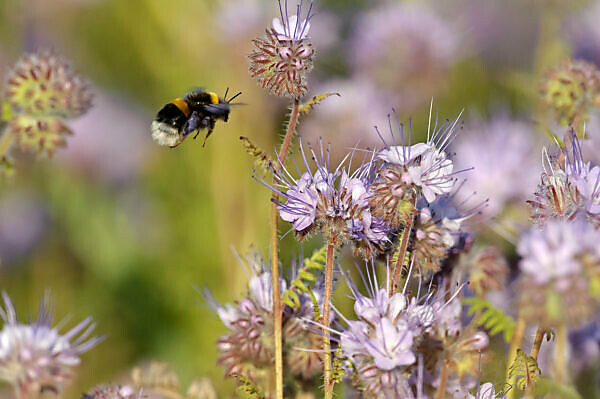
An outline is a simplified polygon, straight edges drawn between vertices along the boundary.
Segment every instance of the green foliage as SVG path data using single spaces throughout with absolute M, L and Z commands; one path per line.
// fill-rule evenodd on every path
M 317 274 L 325 269 L 326 262 L 327 245 L 315 251 L 310 258 L 304 260 L 304 266 L 298 271 L 297 276 L 291 283 L 290 288 L 283 293 L 282 298 L 282 302 L 293 308 L 298 308 L 300 305 L 300 300 L 297 293 L 305 293 L 311 296 L 314 306 L 316 302 L 316 299 L 310 287 L 318 280 Z M 318 304 L 315 305 L 318 311 Z
M 260 169 L 264 173 L 268 173 L 270 167 L 273 163 L 271 159 L 267 154 L 267 153 L 251 142 L 249 138 L 243 136 L 239 136 L 245 151 L 254 158 L 255 169 Z
M 238 389 L 239 390 L 246 393 L 250 399 L 261 399 L 265 398 L 265 395 L 260 388 L 253 381 L 246 377 L 240 375 L 235 376 L 239 384 Z
M 310 100 L 304 104 L 300 105 L 299 112 L 300 115 L 306 115 L 310 113 L 314 107 L 316 105 L 328 97 L 333 96 L 337 96 L 339 97 L 342 96 L 338 93 L 323 93 L 325 94 L 320 94 L 315 96 Z
M 573 386 L 569 385 L 565 385 L 561 384 L 554 380 L 549 378 L 542 377 L 536 382 L 534 392 L 536 396 L 540 396 L 545 395 L 551 393 L 554 398 L 569 399 L 581 399 L 581 396 Z
M 489 330 L 490 335 L 502 333 L 504 334 L 504 341 L 509 342 L 513 335 L 516 324 L 515 320 L 511 316 L 507 315 L 501 310 L 494 307 L 491 302 L 477 297 L 471 297 L 469 298 L 465 298 L 461 301 L 464 305 L 469 306 L 468 313 L 469 316 L 476 314 L 475 322 L 478 326 L 482 326 Z
M 539 379 L 540 370 L 535 359 L 531 356 L 528 356 L 525 352 L 518 348 L 517 354 L 515 359 L 509 368 L 508 377 L 508 381 L 515 381 L 516 387 L 521 390 L 525 390 L 525 388 L 537 382 Z

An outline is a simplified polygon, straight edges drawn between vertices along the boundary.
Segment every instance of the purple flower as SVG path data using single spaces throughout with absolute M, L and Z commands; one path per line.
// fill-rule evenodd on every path
M 0 315 L 5 324 L 0 332 L 0 379 L 13 385 L 23 397 L 40 393 L 43 387 L 48 387 L 58 392 L 71 379 L 73 367 L 80 363 L 80 355 L 86 352 L 98 344 L 103 339 L 99 337 L 89 337 L 95 326 L 91 318 L 87 318 L 64 334 L 60 334 L 57 329 L 51 327 L 51 316 L 47 311 L 45 303 L 41 303 L 38 319 L 30 324 L 23 324 L 18 322 L 13 304 L 6 293 L 2 293 L 5 308 L 0 308 Z
M 389 318 L 385 317 L 380 320 L 375 329 L 375 338 L 369 339 L 366 343 L 367 352 L 373 357 L 374 364 L 381 370 L 391 370 L 397 367 L 409 365 L 415 363 L 416 357 L 412 351 L 413 339 L 413 334 L 409 329 L 408 323 L 403 320 L 394 323 Z
M 553 280 L 559 280 L 573 274 L 579 273 L 582 266 L 580 257 L 587 253 L 598 253 L 597 244 L 600 240 L 600 233 L 595 230 L 583 220 L 579 219 L 572 222 L 561 220 L 551 220 L 546 223 L 542 230 L 533 228 L 523 234 L 517 246 L 517 251 L 522 257 L 519 266 L 521 271 L 529 275 L 536 284 L 541 285 Z
M 540 169 L 537 158 L 535 160 L 531 155 L 534 149 L 534 134 L 533 127 L 521 122 L 512 120 L 507 117 L 496 117 L 486 124 L 476 121 L 470 122 L 467 134 L 463 132 L 452 147 L 461 155 L 456 160 L 457 167 L 464 168 L 475 166 L 472 170 L 466 173 L 463 193 L 468 192 L 475 192 L 484 198 L 489 199 L 488 206 L 483 210 L 487 216 L 496 216 L 501 212 L 507 202 L 515 200 L 522 201 L 534 190 L 539 176 Z
M 370 201 L 372 197 L 371 188 L 374 163 L 373 157 L 351 172 L 346 163 L 355 153 L 348 154 L 333 171 L 329 163 L 329 148 L 325 153 L 321 143 L 319 154 L 310 147 L 310 154 L 316 165 L 313 171 L 308 162 L 304 148 L 300 142 L 300 148 L 305 169 L 299 178 L 295 178 L 283 164 L 275 171 L 276 187 L 269 186 L 263 180 L 264 184 L 285 198 L 285 202 L 278 202 L 281 219 L 293 223 L 293 229 L 301 239 L 315 230 L 321 231 L 330 239 L 335 240 L 338 244 L 351 243 L 355 245 L 355 250 L 364 250 L 367 257 L 376 250 L 381 251 L 382 247 L 390 242 L 389 237 L 391 230 L 381 219 L 371 214 Z

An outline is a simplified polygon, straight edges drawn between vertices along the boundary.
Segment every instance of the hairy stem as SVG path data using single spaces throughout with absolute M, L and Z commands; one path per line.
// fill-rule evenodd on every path
M 538 327 L 533 345 L 531 352 L 531 356 L 537 361 L 542 342 L 546 331 L 544 328 Z
M 335 247 L 331 239 L 328 244 L 326 263 L 325 288 L 323 310 L 323 324 L 325 327 L 323 331 L 324 370 L 324 381 L 325 399 L 331 399 L 333 396 L 333 385 L 331 381 L 332 364 L 331 363 L 331 356 L 330 333 L 328 329 L 330 321 L 329 318 L 332 289 L 333 271 L 333 265 L 334 251 Z
M 446 361 L 444 361 L 442 367 L 440 379 L 440 385 L 439 385 L 436 397 L 438 399 L 444 399 L 445 397 L 446 386 L 448 373 L 448 369 Z
M 516 324 L 515 330 L 512 338 L 507 361 L 506 366 L 506 379 L 505 384 L 510 387 L 512 387 L 508 392 L 508 398 L 515 398 L 516 392 L 515 384 L 516 382 L 515 378 L 508 380 L 509 370 L 517 355 L 517 351 L 521 345 L 525 330 L 526 326 L 526 321 L 520 313 L 519 315 Z
M 567 381 L 567 347 L 568 333 L 566 325 L 562 322 L 558 327 L 556 337 L 556 344 L 554 356 L 553 363 L 554 378 L 557 383 L 561 384 L 565 384 Z
M 272 227 L 271 236 L 271 261 L 273 296 L 273 326 L 275 357 L 275 377 L 276 399 L 283 399 L 283 370 L 282 325 L 282 310 L 279 280 L 279 249 L 278 245 L 279 241 L 278 232 L 278 211 L 276 203 L 279 199 L 275 192 L 272 197 L 271 212 L 271 223 Z M 279 163 L 274 167 L 279 168 L 285 161 L 294 133 L 298 119 L 299 109 L 299 100 L 295 99 L 293 103 L 292 109 L 285 137 L 279 152 Z
M 396 293 L 398 284 L 400 283 L 401 272 L 405 261 L 413 225 L 414 221 L 413 216 L 411 215 L 401 234 L 399 247 L 398 250 L 398 257 L 395 264 L 393 274 L 393 279 L 391 283 L 390 297 Z M 411 202 L 411 211 L 416 205 L 416 195 Z

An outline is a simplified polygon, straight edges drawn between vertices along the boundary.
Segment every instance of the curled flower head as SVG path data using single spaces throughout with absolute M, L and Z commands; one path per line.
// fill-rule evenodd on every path
M 265 37 L 253 40 L 254 48 L 249 56 L 250 62 L 249 71 L 252 77 L 256 79 L 259 85 L 275 95 L 296 98 L 302 97 L 307 92 L 307 73 L 312 69 L 314 50 L 308 38 L 312 7 L 312 1 L 309 6 L 306 17 L 302 18 L 301 14 L 303 7 L 302 0 L 297 7 L 297 14 L 290 16 L 288 12 L 287 0 L 283 6 L 279 2 L 281 19 L 273 18 L 273 27 L 266 30 Z
M 435 383 L 442 360 L 452 364 L 449 375 L 459 386 L 476 372 L 476 356 L 488 343 L 487 335 L 462 325 L 462 308 L 454 293 L 430 291 L 421 294 L 420 288 L 415 296 L 409 294 L 406 287 L 390 296 L 390 292 L 378 284 L 373 264 L 371 271 L 367 265 L 367 276 L 362 278 L 369 294 L 363 295 L 345 272 L 340 270 L 350 288 L 357 320 L 349 320 L 339 313 L 346 325 L 338 331 L 340 347 L 351 363 L 359 386 L 368 396 L 377 398 L 400 397 L 412 398 L 421 397 L 418 392 L 428 395 L 435 393 Z
M 454 193 L 440 196 L 432 203 L 428 203 L 422 198 L 417 204 L 417 215 L 414 220 L 413 228 L 415 233 L 413 241 L 413 246 L 417 264 L 426 269 L 434 271 L 438 271 L 442 261 L 448 257 L 449 252 L 459 241 L 460 237 L 470 218 L 480 213 L 485 202 L 466 210 L 461 210 L 459 206 L 454 204 L 456 195 L 461 190 L 459 185 Z
M 377 216 L 394 226 L 398 226 L 406 221 L 406 217 L 412 217 L 418 199 L 423 198 L 429 203 L 434 202 L 437 197 L 450 193 L 454 188 L 456 181 L 455 175 L 461 171 L 454 171 L 454 165 L 452 160 L 445 152 L 447 147 L 455 137 L 459 116 L 453 122 L 447 120 L 438 127 L 437 120 L 432 132 L 428 127 L 427 142 L 410 145 L 410 131 L 407 145 L 402 124 L 400 129 L 401 145 L 387 145 L 377 154 L 377 158 L 382 161 L 382 165 L 378 168 L 372 188 L 373 194 L 371 202 Z M 394 132 L 390 120 L 390 133 L 394 139 Z M 429 126 L 431 126 L 431 110 Z
M 589 110 L 600 103 L 600 73 L 594 65 L 584 61 L 567 59 L 564 63 L 557 68 L 547 73 L 547 76 L 541 88 L 542 94 L 547 105 L 552 108 L 559 122 L 563 125 L 572 125 L 578 126 L 580 122 L 587 120 Z
M 59 392 L 72 376 L 72 368 L 80 362 L 80 355 L 89 350 L 102 340 L 98 337 L 88 338 L 96 325 L 88 317 L 66 333 L 61 335 L 56 328 L 51 327 L 51 317 L 46 308 L 45 303 L 40 306 L 38 319 L 30 324 L 22 324 L 17 321 L 15 309 L 7 294 L 3 292 L 4 308 L 0 308 L 0 315 L 5 323 L 0 333 L 0 379 L 11 384 L 25 397 L 30 394 L 38 394 L 44 387 Z
M 599 309 L 600 293 L 597 288 L 600 283 L 600 251 L 597 244 L 600 239 L 600 233 L 583 219 L 578 218 L 573 221 L 556 220 L 547 221 L 542 230 L 534 229 L 525 232 L 518 243 L 517 250 L 522 257 L 519 265 L 522 275 L 519 280 L 521 296 L 519 300 L 524 312 L 541 323 L 548 326 L 561 320 L 575 326 Z
M 71 118 L 77 117 L 85 113 L 91 106 L 91 96 L 86 82 L 72 70 L 71 66 L 64 60 L 54 55 L 48 53 L 27 54 L 8 72 L 7 87 L 5 93 L 6 98 L 11 108 L 11 117 L 8 124 L 8 133 L 16 135 L 16 145 L 25 150 L 52 155 L 56 148 L 66 145 L 65 137 L 71 133 L 66 121 Z
M 370 189 L 372 179 L 373 157 L 353 171 L 346 165 L 346 161 L 351 164 L 354 153 L 348 154 L 333 171 L 329 162 L 329 148 L 325 151 L 321 142 L 319 153 L 310 148 L 310 154 L 315 164 L 314 168 L 310 168 L 304 148 L 300 142 L 300 148 L 305 171 L 296 179 L 283 164 L 275 170 L 276 187 L 269 187 L 286 199 L 278 203 L 281 219 L 293 223 L 293 230 L 301 239 L 316 230 L 321 231 L 324 236 L 338 245 L 351 242 L 357 250 L 368 256 L 384 249 L 389 243 L 390 228 L 380 219 L 371 214 L 369 202 L 371 195 Z
M 229 377 L 243 376 L 259 384 L 267 381 L 270 374 L 269 368 L 274 360 L 273 334 L 272 274 L 266 267 L 264 260 L 258 254 L 247 258 L 247 263 L 252 274 L 248 286 L 248 293 L 245 298 L 233 304 L 219 305 L 207 290 L 205 296 L 225 326 L 229 329 L 229 333 L 218 340 L 219 357 L 218 363 L 225 367 L 225 374 Z M 306 320 L 314 320 L 313 307 L 313 300 L 307 293 L 295 292 L 298 299 L 297 307 L 285 306 L 282 325 L 285 348 L 284 355 L 284 362 L 296 379 L 307 381 L 321 373 L 322 354 L 315 350 L 322 346 L 322 337 L 310 329 Z M 322 298 L 321 286 L 315 286 L 313 292 L 316 302 Z M 287 282 L 281 277 L 280 282 L 280 292 L 286 292 Z

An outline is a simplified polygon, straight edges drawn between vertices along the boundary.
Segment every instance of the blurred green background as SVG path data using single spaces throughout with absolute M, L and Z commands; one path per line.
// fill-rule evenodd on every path
M 22 321 L 34 314 L 45 291 L 51 294 L 57 320 L 70 314 L 74 322 L 90 315 L 98 322 L 97 333 L 107 337 L 99 347 L 84 355 L 78 378 L 69 391 L 72 398 L 96 384 L 122 378 L 132 366 L 150 358 L 169 362 L 180 376 L 184 387 L 193 377 L 210 376 L 222 392 L 232 392 L 233 384 L 222 380 L 223 370 L 215 366 L 217 355 L 215 340 L 226 330 L 195 289 L 208 287 L 222 303 L 242 297 L 247 279 L 231 249 L 244 253 L 252 245 L 267 254 L 269 231 L 269 191 L 252 179 L 252 163 L 239 142 L 239 136 L 248 136 L 261 147 L 270 151 L 279 141 L 287 105 L 285 101 L 269 97 L 246 73 L 252 38 L 260 36 L 277 12 L 276 1 L 102 0 L 0 0 L 0 75 L 25 52 L 49 48 L 71 60 L 76 69 L 92 82 L 96 107 L 72 125 L 77 134 L 53 159 L 34 160 L 18 153 L 15 177 L 0 186 L 0 286 L 12 297 Z M 395 65 L 391 78 L 400 80 L 393 90 L 407 90 L 413 102 L 396 101 L 374 85 L 371 100 L 365 89 L 346 93 L 336 83 L 366 80 L 378 70 L 363 72 L 351 63 L 357 35 L 369 38 L 371 33 L 357 24 L 360 16 L 390 2 L 318 0 L 311 33 L 316 50 L 315 69 L 309 83 L 310 96 L 330 87 L 342 94 L 342 101 L 362 96 L 364 101 L 352 115 L 317 109 L 306 121 L 314 135 L 349 145 L 358 138 L 348 131 L 353 127 L 378 124 L 395 107 L 402 118 L 412 117 L 416 135 L 423 131 L 429 100 L 433 95 L 441 117 L 454 117 L 461 109 L 486 116 L 498 105 L 517 115 L 538 115 L 536 92 L 543 71 L 580 49 L 575 35 L 569 36 L 569 27 L 595 3 L 522 0 L 433 2 L 423 4 L 457 34 L 444 67 L 417 78 Z M 156 111 L 172 99 L 199 85 L 222 95 L 226 88 L 244 92 L 240 100 L 247 105 L 234 108 L 227 124 L 219 122 L 205 149 L 191 139 L 174 150 L 153 144 L 148 127 Z M 282 241 L 283 264 L 318 245 L 318 238 L 298 249 L 291 234 Z M 396 54 L 397 48 L 383 46 L 394 57 L 415 59 L 415 54 Z M 318 131 L 319 122 L 327 123 L 326 131 Z M 385 60 L 372 61 L 385 70 Z M 587 56 L 592 60 L 598 54 L 588 49 Z M 435 60 L 418 61 L 431 66 Z

